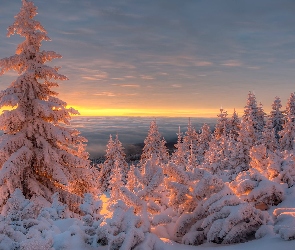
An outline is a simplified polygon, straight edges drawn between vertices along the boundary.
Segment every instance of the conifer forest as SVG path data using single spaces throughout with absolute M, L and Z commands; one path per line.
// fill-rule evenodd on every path
M 189 121 L 185 133 L 176 130 L 177 140 L 173 152 L 168 152 L 165 139 L 161 136 L 156 120 L 151 121 L 139 160 L 133 163 L 127 162 L 123 146 L 119 139 L 121 134 L 111 135 L 106 146 L 105 162 L 91 165 L 86 149 L 87 141 L 78 130 L 70 126 L 71 116 L 80 114 L 77 110 L 68 107 L 66 102 L 58 98 L 57 86 L 67 78 L 58 67 L 49 62 L 62 56 L 56 52 L 42 50 L 42 42 L 50 40 L 44 27 L 35 18 L 38 9 L 30 0 L 22 0 L 22 6 L 8 30 L 7 36 L 18 35 L 24 40 L 17 46 L 14 55 L 0 60 L 1 75 L 14 70 L 19 76 L 0 93 L 0 106 L 5 108 L 0 117 L 0 129 L 4 132 L 0 139 L 0 250 L 30 250 L 115 249 L 128 250 L 203 249 L 295 249 L 295 170 L 295 93 L 291 93 L 284 108 L 279 97 L 274 97 L 270 113 L 266 113 L 253 92 L 245 93 L 244 113 L 238 114 L 234 109 L 231 114 L 221 108 L 213 131 L 206 123 L 198 132 Z

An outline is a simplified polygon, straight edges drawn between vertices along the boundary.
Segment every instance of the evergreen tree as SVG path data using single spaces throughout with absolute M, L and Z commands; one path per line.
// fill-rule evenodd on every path
M 280 109 L 282 108 L 281 100 L 279 97 L 275 97 L 275 99 L 272 105 L 272 109 L 269 116 L 269 120 L 270 120 L 275 131 L 275 134 L 277 141 L 280 139 L 279 132 L 282 130 L 284 122 L 284 117 L 283 113 Z
M 172 155 L 171 157 L 171 161 L 183 169 L 185 169 L 185 165 L 186 166 L 188 161 L 187 160 L 185 156 L 185 149 L 184 144 L 182 140 L 183 139 L 183 135 L 180 131 L 180 127 L 179 130 L 178 134 L 177 132 L 178 140 L 177 138 L 177 143 L 174 145 L 176 149 Z
M 194 188 L 193 192 L 198 201 L 198 204 L 192 213 L 185 213 L 179 217 L 175 224 L 174 233 L 177 240 L 185 244 L 199 245 L 205 242 L 205 241 L 226 244 L 242 242 L 247 241 L 261 226 L 266 224 L 269 220 L 269 216 L 268 213 L 256 209 L 250 204 L 245 203 L 240 200 L 227 185 L 223 183 L 220 179 L 215 176 L 210 174 L 202 169 L 199 169 L 198 181 Z
M 295 120 L 295 94 L 291 93 L 290 97 L 288 100 L 285 113 L 286 113 L 285 120 L 283 127 L 283 129 L 279 132 L 280 140 L 280 146 L 282 150 L 293 150 L 295 147 Z
M 251 132 L 251 136 L 253 139 L 255 144 L 261 137 L 265 122 L 264 121 L 265 114 L 263 110 L 262 105 L 258 106 L 257 103 L 255 95 L 251 92 L 249 92 L 247 101 L 247 105 L 246 105 L 244 110 L 244 114 L 242 118 L 244 124 L 248 127 L 250 126 L 253 127 L 253 131 Z M 242 128 L 245 129 L 245 126 Z
M 201 132 L 198 137 L 197 147 L 197 151 L 196 160 L 198 165 L 200 165 L 202 164 L 204 160 L 204 156 L 206 152 L 209 148 L 209 142 L 210 142 L 212 137 L 211 130 L 208 124 L 204 124 L 201 129 Z
M 146 139 L 145 138 L 144 143 L 143 151 L 142 153 L 140 163 L 141 161 L 141 165 L 144 165 L 148 159 L 150 159 L 152 155 L 156 156 L 160 162 L 161 163 L 167 163 L 169 158 L 168 152 L 166 146 L 165 147 L 166 142 L 164 138 L 161 138 L 161 135 L 159 131 L 158 132 L 158 127 L 155 120 L 150 123 L 150 127 Z
M 217 121 L 214 132 L 214 135 L 215 139 L 219 140 L 219 139 L 225 132 L 226 136 L 229 132 L 229 122 L 227 116 L 227 111 L 226 111 L 222 108 L 220 108 L 220 114 L 217 115 L 218 118 Z
M 2 75 L 9 70 L 15 70 L 19 75 L 15 81 L 11 83 L 9 87 L 0 93 L 0 107 L 9 106 L 13 108 L 9 111 L 4 111 L 0 117 L 0 129 L 4 131 L 0 144 L 0 185 L 1 193 L 5 193 L 0 202 L 5 203 L 9 195 L 13 193 L 16 188 L 20 188 L 26 197 L 31 197 L 35 195 L 42 195 L 49 201 L 53 192 L 59 191 L 62 198 L 64 193 L 73 192 L 80 193 L 79 189 L 69 189 L 70 184 L 77 179 L 83 179 L 86 186 L 90 189 L 93 175 L 89 169 L 88 153 L 84 151 L 86 139 L 80 136 L 77 130 L 61 125 L 68 124 L 72 114 L 79 114 L 75 109 L 66 108 L 67 104 L 56 97 L 57 93 L 50 88 L 59 86 L 55 80 L 67 80 L 66 76 L 58 73 L 58 67 L 51 67 L 45 63 L 62 56 L 52 51 L 45 51 L 40 49 L 42 41 L 48 41 L 47 32 L 39 22 L 33 19 L 37 13 L 37 9 L 31 1 L 22 0 L 23 5 L 20 11 L 15 17 L 15 21 L 8 29 L 8 37 L 16 33 L 25 39 L 17 48 L 15 55 L 0 60 L 0 71 Z M 67 203 L 71 202 L 71 198 L 67 196 Z
M 260 143 L 266 147 L 267 151 L 267 153 L 270 151 L 274 152 L 275 150 L 279 149 L 279 144 L 276 137 L 276 132 L 274 126 L 273 128 L 273 123 L 271 119 L 268 119 L 262 133 L 262 137 L 260 141 Z
M 240 126 L 240 120 L 237 113 L 235 109 L 234 110 L 233 114 L 231 118 L 230 120 L 229 118 L 229 130 L 231 133 L 233 137 L 233 139 L 237 140 L 239 134 Z
M 164 176 L 163 169 L 161 165 L 159 164 L 159 160 L 156 155 L 152 155 L 152 157 L 145 162 L 140 171 L 138 168 L 134 168 L 134 173 L 139 183 L 137 190 L 130 190 L 126 187 L 121 187 L 122 200 L 124 201 L 127 206 L 135 208 L 135 213 L 143 217 L 143 226 L 146 231 L 150 232 L 151 225 L 155 226 L 166 223 L 170 222 L 171 218 L 165 214 L 161 214 L 167 207 L 166 200 L 165 202 L 166 191 L 163 184 Z
M 124 184 L 122 180 L 122 177 L 120 165 L 119 161 L 116 160 L 114 164 L 114 168 L 110 177 L 109 186 L 110 184 L 111 193 L 110 198 L 110 202 L 113 203 L 120 199 L 121 195 L 120 188 L 125 185 Z
M 121 142 L 119 140 L 117 134 L 115 139 L 114 141 L 112 137 L 110 134 L 110 138 L 106 147 L 106 154 L 105 158 L 106 158 L 105 162 L 101 165 L 99 179 L 98 181 L 100 189 L 103 193 L 109 189 L 110 180 L 112 175 L 115 169 L 115 164 L 117 161 L 117 164 L 120 170 L 122 177 L 122 181 L 126 184 L 126 180 L 128 171 L 128 164 L 125 159 L 125 156 L 124 149 Z
M 271 181 L 264 176 L 258 171 L 255 169 L 250 169 L 247 171 L 241 172 L 234 181 L 229 184 L 234 193 L 242 199 L 247 202 L 251 202 L 255 207 L 260 209 L 263 208 L 263 210 L 269 208 L 269 206 L 278 205 L 284 198 L 284 190 L 282 186 L 278 183 Z

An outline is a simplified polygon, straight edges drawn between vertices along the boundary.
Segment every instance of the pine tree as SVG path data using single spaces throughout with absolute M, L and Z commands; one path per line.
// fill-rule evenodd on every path
M 280 146 L 282 150 L 293 150 L 295 147 L 295 120 L 295 93 L 291 93 L 290 98 L 289 98 L 286 106 L 285 117 L 285 121 L 283 127 L 283 129 L 279 132 L 280 140 Z
M 231 189 L 218 178 L 201 169 L 200 168 L 198 176 L 199 181 L 195 186 L 193 191 L 195 196 L 198 200 L 198 204 L 194 211 L 190 213 L 185 213 L 179 217 L 175 224 L 174 233 L 177 240 L 185 244 L 189 244 L 198 245 L 204 243 L 205 240 L 216 243 L 229 244 L 247 241 L 260 227 L 261 225 L 265 225 L 269 220 L 269 216 L 267 212 L 264 212 L 254 208 L 251 204 L 244 203 L 235 195 Z
M 210 142 L 212 137 L 211 130 L 208 124 L 204 124 L 201 129 L 201 132 L 198 137 L 197 147 L 197 151 L 196 160 L 198 165 L 200 165 L 202 164 L 204 160 L 204 156 L 206 152 L 209 148 L 209 142 Z
M 214 132 L 214 135 L 215 139 L 219 140 L 219 139 L 224 133 L 225 132 L 226 136 L 229 132 L 229 122 L 227 116 L 227 111 L 226 111 L 222 108 L 220 108 L 220 114 L 217 115 L 218 118 L 217 121 Z
M 114 141 L 112 137 L 110 134 L 110 138 L 106 147 L 106 154 L 105 158 L 106 158 L 105 162 L 101 165 L 100 173 L 98 183 L 99 181 L 99 184 L 100 190 L 104 192 L 108 190 L 109 188 L 110 179 L 112 174 L 115 169 L 115 164 L 117 161 L 117 164 L 120 169 L 120 170 L 122 177 L 122 181 L 126 184 L 126 180 L 128 171 L 128 164 L 125 159 L 125 156 L 124 149 L 121 142 L 119 140 L 117 134 L 115 139 Z
M 272 109 L 269 116 L 269 120 L 270 120 L 275 131 L 275 134 L 277 141 L 280 139 L 279 132 L 282 130 L 284 121 L 284 115 L 282 111 L 280 110 L 282 107 L 281 100 L 279 97 L 275 97 L 275 99 L 272 105 Z
M 251 202 L 257 208 L 262 208 L 267 209 L 273 205 L 278 205 L 284 198 L 284 190 L 282 186 L 278 183 L 271 181 L 264 176 L 258 171 L 255 169 L 250 169 L 247 171 L 241 172 L 234 181 L 229 184 L 234 193 L 242 199 L 247 202 Z
M 166 142 L 164 138 L 162 138 L 155 120 L 153 120 L 150 124 L 150 126 L 147 137 L 144 141 L 144 145 L 142 153 L 140 163 L 141 161 L 141 165 L 144 165 L 148 159 L 150 159 L 152 155 L 156 156 L 161 163 L 167 163 L 169 158 L 168 152 L 166 146 L 165 147 Z
M 186 160 L 186 170 L 190 171 L 194 169 L 197 165 L 197 156 L 198 150 L 197 146 L 198 140 L 198 135 L 191 123 L 190 118 L 189 121 L 187 129 L 184 136 L 183 137 L 183 146 L 184 156 Z
M 113 203 L 120 199 L 121 195 L 120 188 L 125 185 L 124 184 L 122 180 L 122 176 L 121 169 L 119 161 L 116 160 L 114 164 L 114 168 L 110 177 L 110 181 L 109 182 L 111 191 L 110 200 L 110 201 L 108 202 Z
M 183 142 L 183 135 L 180 131 L 180 127 L 179 130 L 179 132 L 177 134 L 178 137 L 177 142 L 174 146 L 176 149 L 173 153 L 171 157 L 171 161 L 183 169 L 184 169 L 188 162 L 185 156 L 185 146 Z
M 278 141 L 276 137 L 276 131 L 274 127 L 273 128 L 273 123 L 271 119 L 268 119 L 262 133 L 262 137 L 260 141 L 260 143 L 266 147 L 268 153 L 270 151 L 274 152 L 275 150 L 279 149 L 279 145 Z
M 255 95 L 251 92 L 249 92 L 247 101 L 247 105 L 245 106 L 244 113 L 242 119 L 244 123 L 247 127 L 252 126 L 253 128 L 253 132 L 252 130 L 251 134 L 252 139 L 253 137 L 254 143 L 261 138 L 261 134 L 263 130 L 265 122 L 264 123 L 264 118 L 265 114 L 263 110 L 262 105 L 258 106 L 257 103 Z
M 90 189 L 91 177 L 89 168 L 88 153 L 84 151 L 86 139 L 80 136 L 77 130 L 61 125 L 64 124 L 68 125 L 72 114 L 79 114 L 76 110 L 67 107 L 66 103 L 56 97 L 57 93 L 51 89 L 58 86 L 56 80 L 67 80 L 66 76 L 58 73 L 58 67 L 52 67 L 45 64 L 45 63 L 62 56 L 52 51 L 45 51 L 40 49 L 42 41 L 50 40 L 44 27 L 37 21 L 33 19 L 38 12 L 32 1 L 22 0 L 23 5 L 20 11 L 15 17 L 15 21 L 8 29 L 8 36 L 17 34 L 26 39 L 17 47 L 15 55 L 0 60 L 0 71 L 2 75 L 9 70 L 15 70 L 19 75 L 15 81 L 11 83 L 9 87 L 0 93 L 0 107 L 7 106 L 13 107 L 11 111 L 4 111 L 0 117 L 0 129 L 4 131 L 0 144 L 0 186 L 1 192 L 6 194 L 0 203 L 5 203 L 9 195 L 13 193 L 16 188 L 20 188 L 26 197 L 31 197 L 35 195 L 43 195 L 48 201 L 54 191 L 59 191 L 63 197 L 63 190 L 67 193 L 78 191 L 68 188 L 75 179 L 83 179 L 86 186 Z
M 233 114 L 231 118 L 230 120 L 229 118 L 229 125 L 228 123 L 229 129 L 229 130 L 231 133 L 233 137 L 233 139 L 237 140 L 239 134 L 240 126 L 240 120 L 237 113 L 235 109 L 234 110 Z
M 130 190 L 126 187 L 121 187 L 122 200 L 130 207 L 132 207 L 135 209 L 135 213 L 141 215 L 143 219 L 143 224 L 146 231 L 150 232 L 151 225 L 155 226 L 167 223 L 171 221 L 171 218 L 167 215 L 160 213 L 167 208 L 166 200 L 165 202 L 166 191 L 163 184 L 164 176 L 163 169 L 159 162 L 159 160 L 156 155 L 152 155 L 152 157 L 145 162 L 140 171 L 138 168 L 134 168 L 134 173 L 139 183 L 137 190 Z

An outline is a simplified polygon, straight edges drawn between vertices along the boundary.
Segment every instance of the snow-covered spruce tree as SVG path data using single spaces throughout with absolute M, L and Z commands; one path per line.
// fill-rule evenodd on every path
M 209 148 L 209 142 L 211 141 L 212 135 L 211 130 L 208 124 L 203 124 L 202 129 L 201 127 L 201 132 L 198 137 L 197 147 L 197 151 L 196 160 L 198 165 L 200 165 L 202 164 L 204 160 L 204 156 L 206 152 Z
M 100 236 L 100 227 L 102 220 L 103 216 L 100 213 L 100 212 L 102 208 L 102 202 L 101 200 L 95 201 L 90 193 L 85 193 L 83 203 L 80 205 L 80 209 L 83 216 L 82 219 L 84 223 L 83 224 L 82 230 L 84 231 L 87 236 L 85 242 L 93 247 L 97 247 L 99 244 L 101 239 Z
M 285 115 L 285 119 L 283 127 L 283 129 L 279 132 L 280 140 L 279 139 L 281 150 L 291 150 L 295 149 L 295 122 L 295 93 L 291 93 L 286 106 Z
M 116 160 L 114 164 L 114 168 L 112 171 L 112 175 L 111 175 L 109 183 L 110 187 L 110 197 L 109 204 L 111 204 L 115 202 L 121 198 L 121 193 L 120 188 L 125 185 L 124 184 L 122 180 L 122 176 L 120 167 L 120 163 Z
M 228 124 L 229 130 L 232 135 L 233 139 L 237 140 L 239 134 L 240 126 L 240 120 L 237 113 L 235 109 L 234 110 L 234 111 L 231 118 L 229 119 Z
M 202 167 L 210 171 L 211 173 L 216 175 L 224 181 L 231 181 L 239 167 L 235 164 L 232 165 L 235 156 L 232 151 L 237 149 L 232 147 L 233 139 L 231 133 L 226 135 L 225 129 L 223 133 L 218 139 L 216 137 L 212 138 L 209 144 L 209 148 L 206 152 L 204 161 Z M 230 158 L 233 157 L 233 159 Z
M 142 226 L 142 220 L 140 216 L 134 214 L 134 208 L 126 206 L 126 204 L 121 200 L 119 200 L 109 208 L 112 213 L 112 218 L 106 218 L 97 231 L 98 240 L 104 245 L 108 245 L 108 249 L 119 250 L 127 250 L 134 249 L 148 237 L 148 233 Z M 139 248 L 142 249 L 151 250 L 154 248 Z
M 9 106 L 14 109 L 3 112 L 0 117 L 0 129 L 5 132 L 0 141 L 0 190 L 2 197 L 0 203 L 4 204 L 9 196 L 16 188 L 20 188 L 26 197 L 31 197 L 38 194 L 49 200 L 54 192 L 59 191 L 63 199 L 63 192 L 81 194 L 79 187 L 69 189 L 71 183 L 78 179 L 82 179 L 89 190 L 91 186 L 91 180 L 94 176 L 89 167 L 88 154 L 84 150 L 84 143 L 86 139 L 80 136 L 77 130 L 62 126 L 62 124 L 68 125 L 72 114 L 79 114 L 75 109 L 65 108 L 67 104 L 56 97 L 57 93 L 50 88 L 59 86 L 55 80 L 67 80 L 66 76 L 59 74 L 57 67 L 50 67 L 44 63 L 62 57 L 57 52 L 40 50 L 41 42 L 50 40 L 46 31 L 40 23 L 33 19 L 38 12 L 32 1 L 22 0 L 22 7 L 20 11 L 15 17 L 15 21 L 8 29 L 8 36 L 16 33 L 26 39 L 17 47 L 15 55 L 0 60 L 0 70 L 2 75 L 9 70 L 15 70 L 20 76 L 5 90 L 0 92 L 0 107 Z M 71 199 L 68 194 L 67 202 L 71 204 Z
M 265 146 L 267 150 L 267 152 L 271 151 L 272 152 L 279 149 L 279 145 L 278 141 L 276 137 L 276 132 L 272 122 L 271 119 L 268 119 L 262 133 L 262 137 L 259 143 Z
M 220 113 L 216 116 L 218 117 L 217 122 L 215 126 L 214 135 L 215 139 L 219 140 L 219 139 L 225 132 L 226 136 L 229 132 L 229 122 L 227 116 L 227 111 L 226 111 L 222 108 L 220 108 Z
M 275 99 L 272 105 L 272 109 L 269 116 L 268 117 L 269 120 L 271 121 L 273 129 L 275 130 L 275 134 L 277 141 L 279 140 L 280 136 L 279 137 L 279 132 L 282 130 L 284 122 L 284 115 L 282 111 L 281 110 L 282 107 L 281 100 L 279 97 L 275 97 Z
M 150 123 L 150 127 L 148 133 L 148 134 L 144 141 L 144 145 L 140 161 L 141 165 L 144 165 L 148 159 L 150 159 L 152 155 L 156 156 L 158 159 L 160 163 L 167 163 L 169 159 L 169 155 L 166 146 L 165 147 L 166 142 L 164 138 L 162 138 L 155 120 L 154 120 Z
M 175 164 L 182 168 L 183 169 L 185 169 L 185 165 L 186 166 L 188 161 L 187 161 L 185 153 L 185 146 L 182 140 L 183 140 L 183 133 L 180 132 L 180 128 L 179 126 L 179 131 L 177 134 L 177 143 L 173 146 L 176 148 L 171 157 L 171 161 Z
M 134 172 L 137 167 L 133 165 L 131 165 L 130 168 L 129 173 L 128 171 L 126 186 L 129 190 L 136 192 L 137 192 L 139 187 L 138 188 L 139 184 L 137 177 L 136 177 Z
M 294 185 L 295 181 L 295 159 L 294 152 L 286 150 L 284 151 L 277 150 L 268 152 L 265 146 L 261 144 L 252 148 L 250 152 L 251 160 L 251 167 L 257 170 L 268 179 L 280 183 L 286 183 L 290 187 Z
M 192 125 L 190 119 L 189 120 L 187 130 L 184 135 L 182 145 L 183 143 L 183 148 L 184 156 L 186 160 L 186 170 L 189 171 L 193 170 L 198 164 L 196 156 L 197 156 L 198 150 L 197 146 L 198 142 L 198 134 L 195 129 Z
M 165 182 L 165 186 L 169 193 L 167 197 L 169 201 L 168 207 L 173 209 L 175 213 L 174 216 L 179 216 L 185 212 L 192 212 L 197 205 L 196 203 L 197 201 L 194 197 L 193 193 L 193 189 L 195 185 L 194 173 L 189 172 L 185 171 L 182 165 L 179 166 L 172 162 L 170 162 L 163 167 L 165 176 L 166 174 Z
M 205 241 L 226 244 L 237 243 L 247 241 L 260 227 L 269 221 L 269 217 L 268 213 L 255 208 L 250 204 L 244 203 L 234 194 L 232 190 L 217 177 L 201 169 L 198 170 L 199 181 L 194 189 L 194 195 L 199 200 L 199 204 L 192 213 L 184 213 L 177 221 L 174 230 L 175 238 L 185 244 L 189 244 L 198 245 L 204 243 Z
M 53 224 L 49 214 L 43 211 L 42 210 L 38 217 L 38 207 L 32 202 L 24 197 L 20 189 L 16 189 L 4 206 L 0 218 L 0 249 L 52 249 L 54 239 L 53 238 L 53 234 L 59 233 L 59 229 L 55 226 Z
M 126 187 L 121 187 L 122 200 L 124 201 L 126 205 L 135 209 L 135 213 L 141 216 L 143 222 L 142 222 L 146 232 L 150 232 L 151 225 L 156 226 L 162 224 L 169 223 L 172 219 L 167 215 L 161 213 L 168 207 L 167 204 L 168 202 L 166 198 L 167 192 L 163 183 L 164 178 L 163 167 L 159 164 L 159 160 L 156 155 L 152 155 L 152 157 L 145 162 L 140 171 L 138 168 L 134 168 L 134 173 L 139 183 L 137 190 L 130 190 Z
M 99 183 L 100 190 L 104 192 L 105 191 L 109 190 L 109 186 L 110 178 L 115 168 L 115 162 L 117 162 L 117 164 L 120 169 L 120 170 L 122 177 L 122 181 L 126 184 L 126 180 L 128 171 L 128 164 L 125 159 L 125 156 L 124 149 L 121 142 L 119 140 L 117 134 L 115 139 L 114 141 L 112 137 L 110 134 L 110 138 L 106 147 L 106 154 L 105 158 L 106 158 L 105 162 L 101 165 L 100 173 L 98 181 Z
M 240 197 L 244 201 L 253 203 L 256 208 L 263 210 L 268 208 L 273 205 L 278 205 L 284 198 L 284 190 L 282 186 L 278 183 L 272 181 L 268 179 L 255 169 L 250 169 L 247 171 L 241 172 L 229 185 L 236 195 Z
M 253 137 L 254 141 L 254 143 L 261 138 L 261 136 L 265 123 L 264 119 L 265 115 L 261 103 L 258 107 L 255 95 L 251 92 L 249 92 L 248 96 L 247 103 L 244 110 L 244 114 L 242 117 L 243 123 L 247 126 L 251 126 L 253 127 L 253 131 L 251 137 Z

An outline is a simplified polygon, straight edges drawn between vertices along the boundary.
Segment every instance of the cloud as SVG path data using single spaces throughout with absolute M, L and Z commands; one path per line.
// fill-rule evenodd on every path
M 118 86 L 123 87 L 134 88 L 138 88 L 141 86 L 137 84 L 123 84 Z
M 179 84 L 172 84 L 174 85 L 170 85 L 174 88 L 181 88 L 183 86 Z
M 140 75 L 140 78 L 144 80 L 154 80 L 154 77 L 147 75 Z
M 117 96 L 115 93 L 111 92 L 99 92 L 101 93 L 96 93 L 92 95 L 98 96 L 102 96 L 113 97 Z
M 241 62 L 237 60 L 228 60 L 224 62 L 221 64 L 221 65 L 229 67 L 238 67 L 242 66 L 242 62 Z
M 201 67 L 210 66 L 214 63 L 206 61 L 205 61 L 201 61 L 193 63 L 195 64 L 195 66 Z

